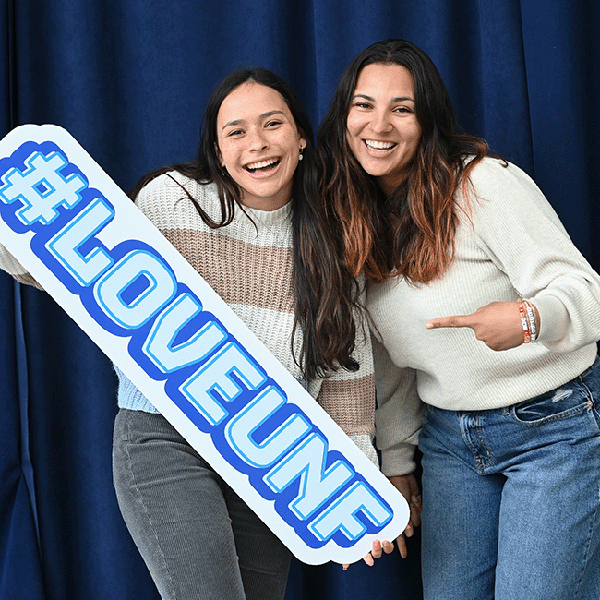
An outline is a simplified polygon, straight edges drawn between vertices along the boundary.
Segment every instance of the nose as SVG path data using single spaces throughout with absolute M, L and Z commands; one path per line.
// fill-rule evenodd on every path
M 253 128 L 248 131 L 247 138 L 248 136 L 248 146 L 250 150 L 258 151 L 268 148 L 268 141 L 266 136 L 261 129 Z
M 391 131 L 392 125 L 390 117 L 389 112 L 385 110 L 380 110 L 373 115 L 373 119 L 371 125 L 372 128 L 375 133 L 388 133 Z

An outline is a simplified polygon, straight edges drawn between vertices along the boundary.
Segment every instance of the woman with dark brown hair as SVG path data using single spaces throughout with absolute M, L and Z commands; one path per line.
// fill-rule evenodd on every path
M 419 506 L 412 455 L 418 439 L 423 456 L 422 554 L 425 600 L 596 599 L 600 593 L 600 372 L 596 343 L 600 338 L 600 279 L 571 242 L 561 222 L 533 181 L 517 167 L 489 153 L 484 140 L 464 134 L 458 127 L 446 87 L 430 57 L 413 44 L 400 40 L 375 43 L 357 56 L 344 73 L 319 132 L 319 149 L 324 167 L 322 184 L 326 205 L 343 230 L 346 263 L 353 276 L 364 272 L 369 282 L 367 306 L 371 317 L 375 351 L 377 392 L 376 437 L 382 453 L 382 469 L 411 503 L 416 523 Z
M 204 119 L 198 156 L 193 162 L 168 166 L 145 176 L 130 195 L 143 212 L 277 358 L 374 463 L 378 461 L 373 444 L 375 397 L 371 349 L 364 317 L 355 304 L 356 283 L 344 267 L 338 241 L 324 217 L 318 192 L 319 163 L 307 114 L 290 86 L 270 71 L 259 69 L 235 71 L 225 78 L 210 97 Z M 115 420 L 113 454 L 114 487 L 123 517 L 163 600 L 211 599 L 226 600 L 283 600 L 291 554 L 285 546 L 200 454 L 194 449 L 119 368 L 118 413 Z M 22 283 L 36 284 L 27 271 L 0 244 L 0 265 Z M 371 563 L 383 550 L 377 542 L 366 560 Z

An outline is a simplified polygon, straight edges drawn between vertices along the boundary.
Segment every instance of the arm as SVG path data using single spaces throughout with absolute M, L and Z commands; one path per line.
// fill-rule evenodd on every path
M 419 399 L 416 387 L 416 374 L 413 369 L 396 367 L 382 343 L 373 334 L 372 339 L 377 395 L 377 408 L 375 417 L 377 445 L 382 454 L 381 471 L 388 476 L 407 475 L 415 470 L 414 454 L 421 428 L 424 406 Z
M 377 403 L 376 420 L 377 444 L 382 452 L 382 470 L 389 478 L 392 484 L 402 493 L 410 508 L 410 520 L 404 532 L 396 539 L 402 558 L 408 555 L 404 536 L 413 536 L 414 528 L 420 524 L 421 499 L 414 475 L 414 452 L 421 426 L 423 407 L 416 393 L 415 372 L 411 369 L 401 369 L 394 364 L 382 344 L 372 335 L 372 341 L 377 389 Z M 372 550 L 363 560 L 371 567 L 374 563 L 374 559 L 379 558 L 383 552 L 390 553 L 394 546 L 388 541 L 375 541 Z M 344 565 L 345 570 L 349 565 Z
M 478 308 L 475 313 L 468 315 L 461 315 L 432 319 L 426 323 L 426 329 L 434 329 L 448 327 L 468 327 L 474 330 L 476 339 L 482 341 L 491 349 L 495 351 L 504 351 L 521 345 L 526 341 L 519 302 L 493 302 L 485 306 Z M 535 331 L 539 332 L 541 328 L 541 321 L 538 309 L 530 304 L 534 317 Z M 526 316 L 527 330 L 530 335 L 532 330 L 529 319 Z M 534 340 L 530 337 L 529 342 Z
M 403 559 L 408 555 L 404 536 L 411 537 L 414 533 L 414 528 L 420 525 L 420 516 L 422 505 L 420 493 L 413 472 L 415 468 L 414 454 L 421 428 L 424 407 L 418 396 L 416 386 L 416 372 L 412 369 L 399 367 L 394 364 L 382 343 L 373 334 L 372 339 L 377 392 L 376 433 L 377 444 L 382 453 L 382 470 L 389 478 L 391 482 L 402 494 L 410 507 L 410 520 L 403 534 L 396 539 Z
M 39 289 L 43 289 L 40 285 L 10 252 L 0 243 L 0 268 L 8 273 L 20 283 L 31 285 Z
M 353 356 L 359 365 L 359 369 L 353 373 L 342 368 L 330 374 L 322 382 L 318 395 L 318 401 L 321 406 L 367 456 L 374 464 L 378 465 L 377 453 L 373 444 L 375 425 L 375 386 L 373 368 L 373 358 L 369 333 L 366 327 L 364 311 L 355 311 L 356 332 L 355 347 Z
M 553 209 L 532 180 L 513 164 L 505 168 L 499 162 L 489 160 L 475 168 L 471 177 L 475 193 L 470 202 L 473 232 L 478 244 L 500 270 L 508 276 L 517 296 L 522 296 L 535 307 L 539 331 L 538 341 L 554 353 L 567 353 L 600 339 L 600 278 L 573 244 Z M 506 350 L 520 345 L 524 339 L 517 302 L 494 302 L 469 315 L 459 317 L 455 316 L 431 320 L 427 326 L 431 329 L 439 327 L 471 327 L 479 339 L 495 350 Z

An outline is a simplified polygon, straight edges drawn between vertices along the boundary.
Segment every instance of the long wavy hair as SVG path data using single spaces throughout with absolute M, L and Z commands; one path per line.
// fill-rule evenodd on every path
M 467 135 L 459 128 L 448 91 L 436 67 L 427 54 L 412 43 L 402 40 L 388 40 L 371 45 L 355 57 L 343 74 L 335 92 L 328 112 L 321 124 L 318 134 L 318 146 L 323 167 L 321 184 L 327 208 L 340 225 L 344 242 L 344 257 L 349 270 L 354 276 L 364 270 L 367 278 L 374 281 L 383 281 L 400 274 L 412 283 L 426 283 L 441 276 L 452 262 L 458 209 L 454 199 L 458 186 L 464 186 L 463 193 L 467 192 L 468 177 L 474 167 L 489 152 L 485 140 Z M 421 137 L 407 177 L 389 197 L 385 197 L 374 177 L 367 174 L 355 158 L 346 139 L 347 120 L 358 78 L 363 68 L 371 64 L 399 65 L 409 70 L 414 79 L 415 113 L 421 129 Z
M 305 110 L 292 88 L 278 76 L 263 68 L 237 70 L 226 77 L 215 90 L 209 99 L 202 124 L 196 161 L 171 165 L 157 170 L 143 177 L 128 195 L 134 200 L 142 187 L 159 175 L 176 171 L 204 185 L 216 183 L 221 210 L 221 220 L 212 220 L 194 198 L 182 187 L 205 223 L 214 229 L 226 226 L 233 221 L 235 204 L 241 206 L 242 191 L 226 170 L 222 169 L 218 155 L 217 118 L 222 102 L 234 89 L 247 82 L 254 82 L 273 89 L 280 93 L 290 110 L 297 128 L 307 144 L 294 175 L 292 195 L 293 263 L 293 288 L 295 292 L 293 350 L 295 337 L 300 329 L 302 336 L 300 355 L 293 357 L 306 378 L 310 379 L 341 367 L 353 371 L 359 366 L 352 356 L 355 344 L 355 324 L 353 316 L 357 294 L 357 284 L 345 267 L 340 232 L 336 232 L 336 224 L 328 222 L 318 191 L 319 163 L 311 125 Z

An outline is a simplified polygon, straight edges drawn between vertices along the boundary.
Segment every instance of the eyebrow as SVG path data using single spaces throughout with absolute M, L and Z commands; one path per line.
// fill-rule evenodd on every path
M 398 97 L 392 98 L 390 99 L 390 103 L 409 101 L 414 102 L 414 99 L 410 97 L 404 96 L 402 97 Z M 373 98 L 365 94 L 355 94 L 353 98 L 353 99 L 358 98 L 363 98 L 371 102 L 375 102 L 377 101 Z
M 259 120 L 262 120 L 276 114 L 284 115 L 285 116 L 283 112 L 278 110 L 273 110 L 266 113 L 259 115 Z M 236 119 L 238 120 L 233 120 L 229 122 L 222 126 L 222 130 L 230 126 L 236 126 L 243 123 L 246 123 L 246 119 Z

